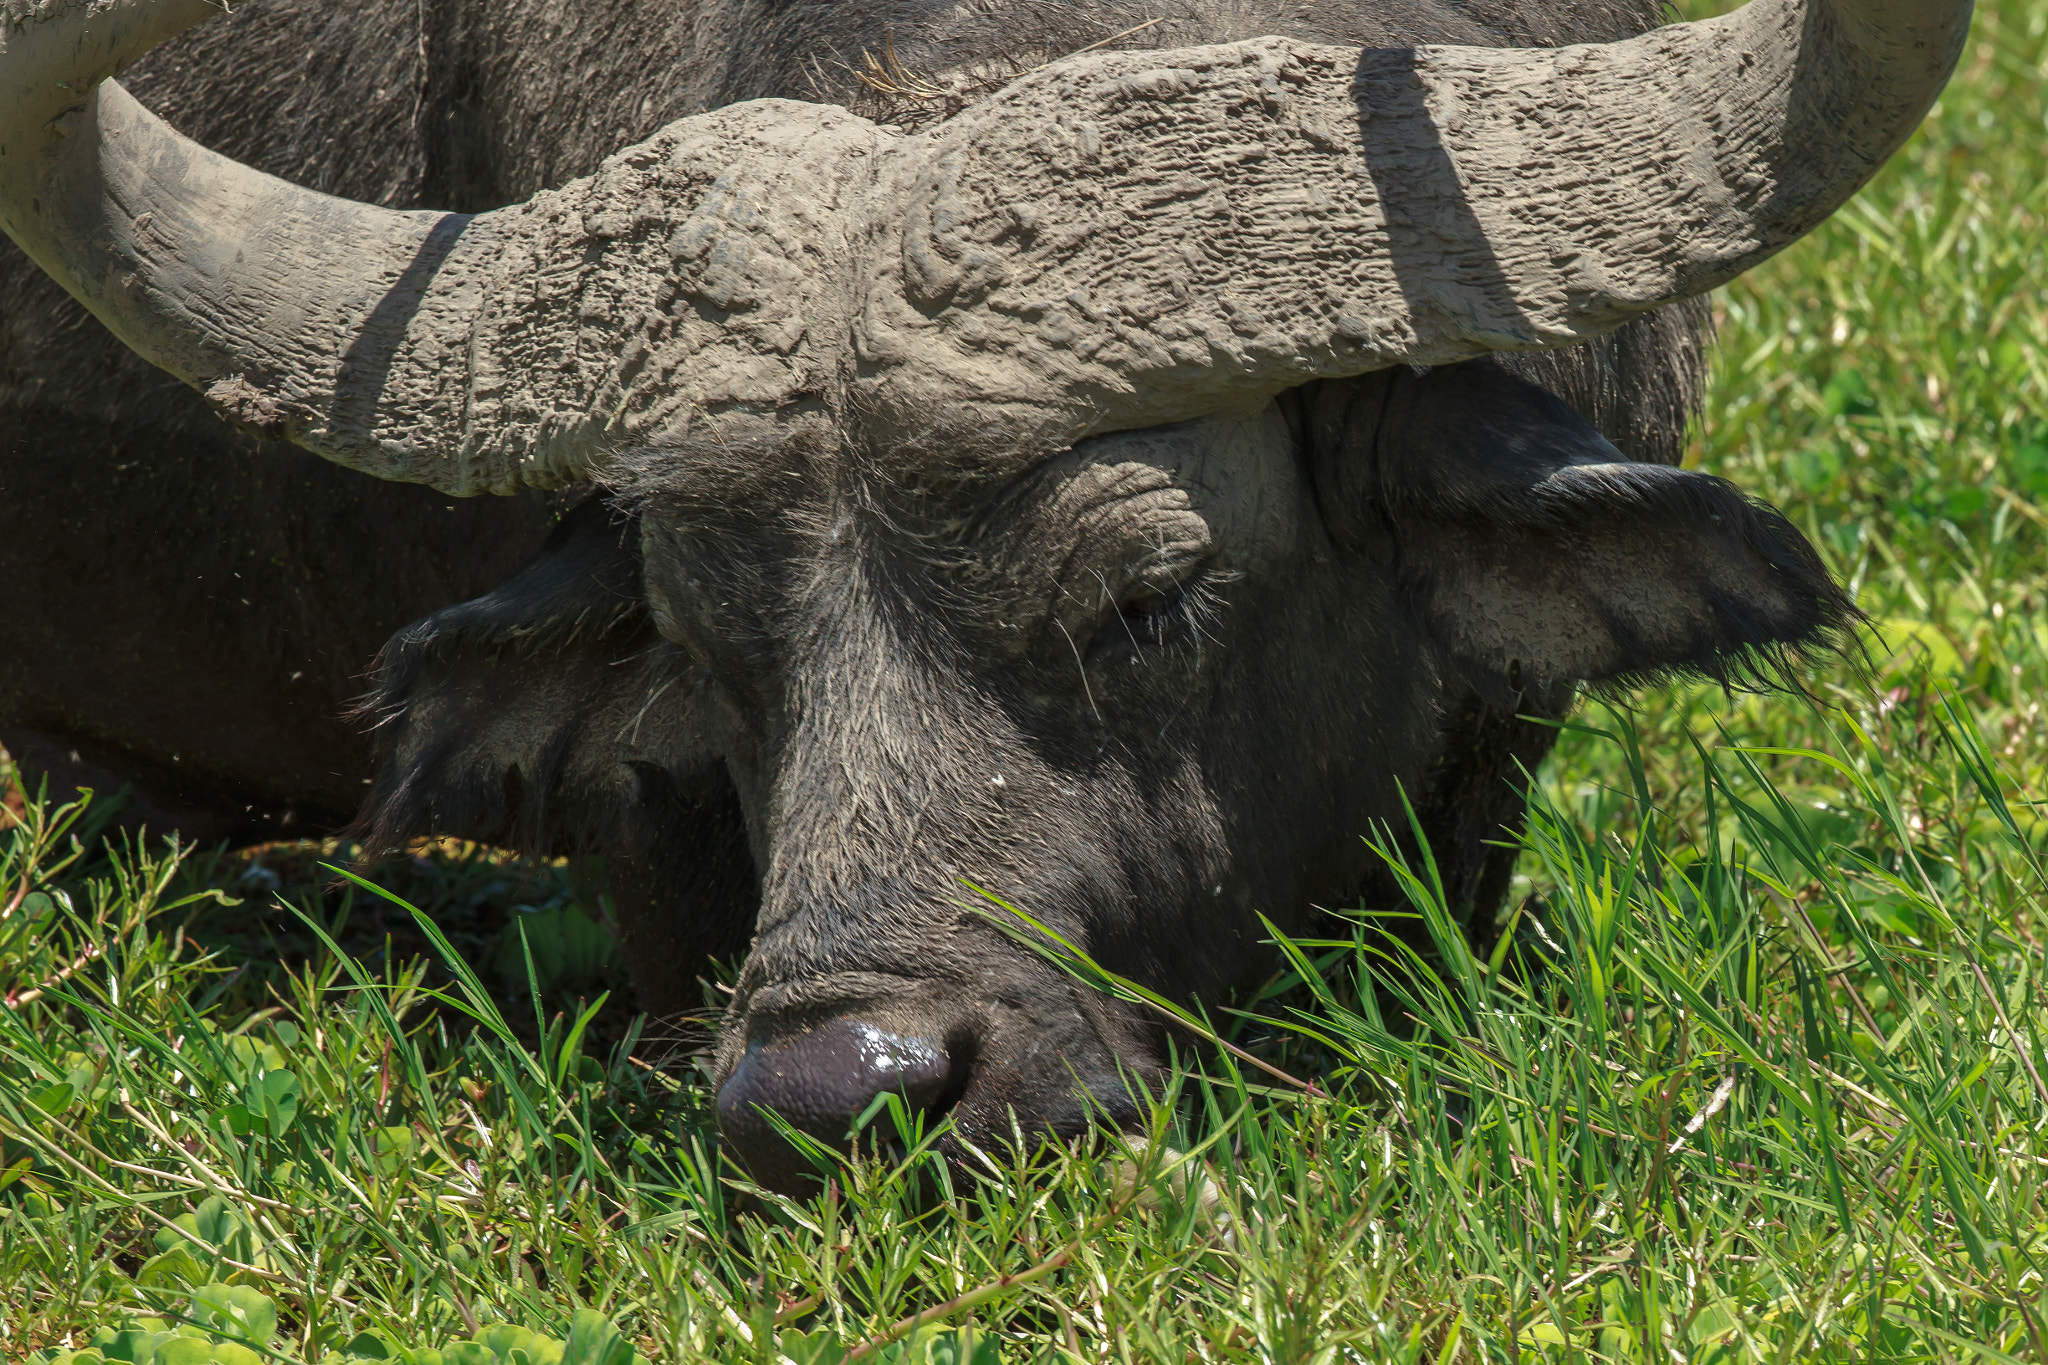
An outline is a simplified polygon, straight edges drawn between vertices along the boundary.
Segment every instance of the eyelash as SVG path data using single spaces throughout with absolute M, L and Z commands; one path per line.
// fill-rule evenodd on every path
M 1167 591 L 1151 593 L 1119 603 L 1115 618 L 1105 623 L 1090 651 L 1096 658 L 1130 650 L 1141 654 L 1146 648 L 1167 645 L 1177 626 L 1186 625 L 1199 637 L 1203 621 L 1212 615 L 1218 600 L 1215 575 L 1204 569 L 1194 568 Z

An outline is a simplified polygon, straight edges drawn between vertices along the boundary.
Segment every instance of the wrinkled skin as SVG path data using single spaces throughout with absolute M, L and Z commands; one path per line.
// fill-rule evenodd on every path
M 94 577 L 18 594 L 0 621 L 0 735 L 61 776 L 68 761 L 141 783 L 145 807 L 198 833 L 257 838 L 282 820 L 331 825 L 371 779 L 361 829 L 374 845 L 435 832 L 605 858 L 643 1007 L 694 1007 L 706 955 L 747 955 L 717 1060 L 726 1136 L 767 1182 L 795 1189 L 805 1174 L 758 1115 L 772 1107 L 831 1142 L 880 1089 L 953 1114 L 966 1141 L 1000 1140 L 1011 1121 L 1071 1133 L 1092 1106 L 1131 1113 L 1123 1076 L 1165 1064 L 1154 1021 L 1081 991 L 963 904 L 963 878 L 1011 900 L 1117 971 L 1180 997 L 1219 1001 L 1272 970 L 1259 914 L 1299 930 L 1315 905 L 1398 901 L 1359 836 L 1413 795 L 1455 903 L 1483 936 L 1506 886 L 1520 767 L 1541 760 L 1550 732 L 1516 715 L 1561 716 L 1580 682 L 1626 682 L 1675 667 L 1726 675 L 1760 649 L 1822 640 L 1846 609 L 1794 531 L 1713 481 L 1645 463 L 1674 460 L 1699 373 L 1699 313 L 1674 308 L 1571 351 L 1309 386 L 1258 412 L 1093 440 L 1020 469 L 906 470 L 885 451 L 657 452 L 626 462 L 622 486 L 579 505 L 516 573 L 553 518 L 539 499 L 452 501 L 232 438 L 187 395 L 90 333 L 12 257 L 0 265 L 12 341 L 0 361 L 0 567 L 34 585 L 61 559 L 28 551 L 111 487 L 138 450 L 176 493 L 123 493 Z M 852 57 L 887 33 L 920 70 L 971 60 L 1021 19 L 951 34 L 944 13 L 589 1 L 560 23 L 537 5 L 479 12 L 450 0 L 339 28 L 316 7 L 277 3 L 184 39 L 145 62 L 135 92 L 209 143 L 261 166 L 362 199 L 478 209 L 559 181 L 667 120 L 725 100 L 809 89 L 819 50 Z M 1256 9 L 1185 13 L 1133 42 L 1298 31 L 1356 43 L 1542 41 L 1617 36 L 1651 17 L 1592 6 L 1459 9 L 1420 3 L 1279 14 Z M 302 48 L 311 55 L 296 117 L 258 126 L 202 96 Z M 1018 7 L 1064 51 L 1138 23 L 1133 6 Z M 405 620 L 465 596 L 391 638 L 360 721 L 337 719 L 376 640 Z M 340 532 L 259 492 L 294 477 Z M 364 26 L 401 35 L 364 62 L 335 61 Z M 194 590 L 177 565 L 240 577 L 233 600 Z

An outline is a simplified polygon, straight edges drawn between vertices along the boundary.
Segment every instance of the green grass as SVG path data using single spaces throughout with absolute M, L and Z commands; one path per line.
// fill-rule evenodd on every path
M 79 813 L 28 808 L 0 847 L 0 1356 L 235 1364 L 359 1357 L 457 1365 L 865 1359 L 911 1361 L 2048 1360 L 2048 1001 L 2043 936 L 2048 667 L 2048 187 L 2048 0 L 1998 0 L 1983 10 L 1960 78 L 1908 151 L 1841 216 L 1722 296 L 1722 355 L 1696 460 L 1780 504 L 1815 538 L 1879 626 L 1867 666 L 1817 670 L 1808 701 L 1681 688 L 1586 714 L 1539 777 L 1512 934 L 1498 963 L 1466 958 L 1417 865 L 1412 909 L 1442 944 L 1438 968 L 1407 959 L 1368 921 L 1338 921 L 1234 1030 L 1247 1058 L 1203 1052 L 1143 1136 L 1030 1159 L 993 1152 L 988 1179 L 956 1185 L 929 1157 L 858 1165 L 808 1205 L 766 1199 L 717 1161 L 707 1085 L 687 1038 L 651 1038 L 612 995 L 616 977 L 566 871 L 444 851 L 379 874 L 425 918 L 318 869 L 346 851 L 287 846 L 231 857 L 73 843 Z M 531 925 L 537 1000 L 513 925 Z

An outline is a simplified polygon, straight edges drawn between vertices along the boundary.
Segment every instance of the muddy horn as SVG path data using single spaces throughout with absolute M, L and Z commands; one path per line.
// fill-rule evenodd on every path
M 877 442 L 913 452 L 965 435 L 1023 456 L 1088 435 L 1256 405 L 1304 380 L 1572 343 L 1727 280 L 1802 235 L 1852 194 L 1909 135 L 1948 77 L 1968 26 L 1969 0 L 1757 0 L 1733 14 L 1612 44 L 1555 49 L 1350 50 L 1270 39 L 1180 51 L 1085 53 L 1039 71 L 924 135 L 897 136 L 833 107 L 761 100 L 684 120 L 609 159 L 595 176 L 477 217 L 382 210 L 305 191 L 205 151 L 148 114 L 105 76 L 214 10 L 202 0 L 0 0 L 0 226 L 139 353 L 202 390 L 231 421 L 369 472 L 464 494 L 551 485 L 600 472 L 609 450 L 736 434 L 757 442 L 842 412 Z
M 901 249 L 880 266 L 894 287 L 870 290 L 863 337 L 871 404 L 914 435 L 951 399 L 972 398 L 977 419 L 1041 448 L 1093 432 L 1148 426 L 1264 400 L 1309 379 L 1568 344 L 1724 282 L 1805 234 L 1862 186 L 1914 130 L 1953 69 L 1969 24 L 1970 0 L 1755 0 L 1738 12 L 1613 43 L 1553 49 L 1432 48 L 1358 51 L 1269 39 L 1183 51 L 1105 53 L 1066 61 L 1024 79 L 938 129 L 924 154 L 904 161 L 888 215 Z
M 475 216 L 386 210 L 310 192 L 207 151 L 158 120 L 107 77 L 174 34 L 220 12 L 204 0 L 0 0 L 0 227 L 132 348 L 201 391 L 231 423 L 382 477 L 426 483 L 449 493 L 508 492 L 583 479 L 612 442 L 660 443 L 711 422 L 770 423 L 843 350 L 852 273 L 843 243 L 858 204 L 845 187 L 882 135 L 842 110 L 768 100 L 687 120 L 608 161 L 599 174 L 509 208 Z

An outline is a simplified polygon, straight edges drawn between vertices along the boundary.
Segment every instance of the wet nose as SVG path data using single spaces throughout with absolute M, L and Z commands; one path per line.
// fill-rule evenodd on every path
M 859 1020 L 837 1017 L 788 1035 L 755 1040 L 718 1094 L 721 1133 L 727 1145 L 763 1186 L 787 1193 L 802 1193 L 816 1184 L 815 1167 L 787 1142 L 761 1111 L 772 1111 L 792 1127 L 832 1147 L 845 1148 L 852 1125 L 880 1094 L 901 1093 L 911 1111 L 936 1111 L 957 1095 L 955 1060 L 939 1040 L 899 1034 Z

